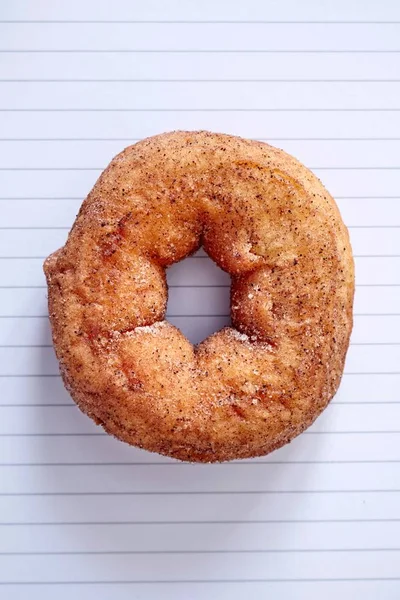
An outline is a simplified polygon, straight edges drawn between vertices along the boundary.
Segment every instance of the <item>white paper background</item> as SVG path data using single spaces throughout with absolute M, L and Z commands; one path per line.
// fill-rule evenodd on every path
M 261 598 L 398 600 L 400 591 L 400 6 L 394 1 L 240 1 L 165 2 L 16 0 L 0 3 L 0 597 L 7 599 L 185 600 Z M 354 332 L 340 392 L 314 426 L 290 445 L 266 458 L 224 465 L 187 465 L 136 450 L 111 439 L 78 411 L 61 384 L 50 338 L 42 263 L 45 256 L 63 243 L 81 202 L 113 155 L 137 139 L 167 130 L 204 128 L 266 140 L 292 153 L 313 168 L 337 200 L 350 231 L 355 256 L 357 281 Z M 195 342 L 229 322 L 229 279 L 202 252 L 169 270 L 169 318 Z

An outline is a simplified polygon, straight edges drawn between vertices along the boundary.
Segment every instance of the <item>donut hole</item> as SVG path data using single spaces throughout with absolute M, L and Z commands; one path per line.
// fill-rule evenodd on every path
M 230 276 L 220 269 L 206 254 L 202 248 L 195 255 L 175 264 L 167 270 L 167 280 L 169 291 L 167 310 L 167 320 L 180 329 L 183 333 L 193 344 L 197 344 L 213 333 L 230 324 Z

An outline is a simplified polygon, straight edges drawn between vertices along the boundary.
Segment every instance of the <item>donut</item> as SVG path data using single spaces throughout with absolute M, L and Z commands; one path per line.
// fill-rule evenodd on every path
M 341 379 L 352 326 L 354 267 L 348 232 L 332 197 L 313 173 L 287 153 L 264 143 L 216 133 L 179 131 L 153 136 L 125 149 L 106 168 L 83 203 L 65 245 L 47 258 L 44 264 L 48 287 L 49 311 L 53 340 L 64 384 L 79 408 L 110 434 L 131 445 L 185 461 L 212 462 L 263 456 L 287 443 L 310 426 L 333 397 Z M 197 251 L 201 245 L 214 262 L 231 276 L 231 326 L 222 329 L 195 346 L 165 318 L 167 299 L 166 268 Z

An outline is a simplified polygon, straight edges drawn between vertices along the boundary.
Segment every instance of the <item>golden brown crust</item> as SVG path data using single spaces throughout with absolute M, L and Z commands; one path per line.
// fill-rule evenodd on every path
M 318 179 L 294 158 L 266 144 L 209 132 L 175 132 L 146 139 L 120 153 L 107 167 L 84 202 L 65 246 L 47 259 L 44 266 L 49 288 L 49 308 L 54 344 L 65 384 L 80 408 L 113 435 L 133 445 L 185 460 L 203 462 L 228 460 L 265 454 L 288 442 L 310 425 L 330 401 L 340 382 L 351 330 L 354 287 L 354 265 L 348 235 L 335 203 Z M 164 320 L 167 296 L 165 268 L 196 250 L 201 243 L 212 259 L 232 276 L 232 321 L 234 328 L 224 328 L 194 348 L 180 331 Z

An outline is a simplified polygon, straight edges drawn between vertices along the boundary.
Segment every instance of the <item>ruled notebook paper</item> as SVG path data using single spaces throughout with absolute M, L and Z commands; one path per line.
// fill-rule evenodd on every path
M 16 0 L 0 4 L 0 568 L 0 597 L 7 599 L 185 600 L 258 598 L 398 600 L 400 591 L 400 6 L 394 1 L 263 1 L 141 2 L 95 0 L 62 2 Z M 314 170 L 337 200 L 351 235 L 356 265 L 355 324 L 340 392 L 314 426 L 285 448 L 261 459 L 221 465 L 187 465 L 131 448 L 107 436 L 77 409 L 62 385 L 51 343 L 42 266 L 44 257 L 63 244 L 80 205 L 104 167 L 119 150 L 143 137 L 174 129 L 207 129 L 263 140 L 289 151 Z M 229 322 L 229 278 L 201 253 L 169 269 L 169 319 L 195 343 Z

